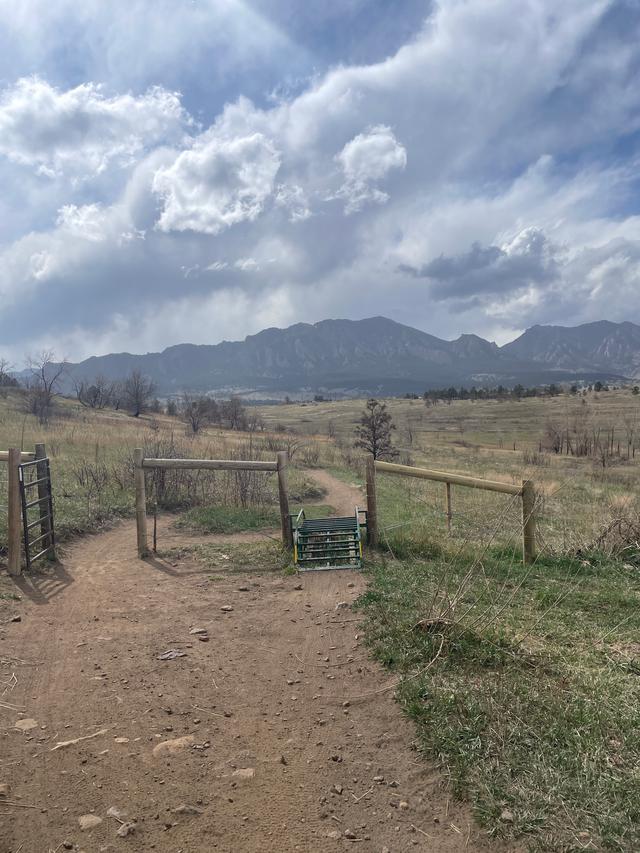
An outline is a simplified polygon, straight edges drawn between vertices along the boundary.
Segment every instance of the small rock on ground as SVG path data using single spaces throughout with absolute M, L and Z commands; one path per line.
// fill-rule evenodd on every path
M 244 768 L 242 769 L 238 769 L 234 771 L 232 775 L 237 778 L 246 779 L 252 779 L 255 774 L 255 768 Z
M 87 814 L 79 817 L 78 822 L 81 830 L 89 830 L 94 828 L 100 825 L 103 821 L 99 816 L 92 814 Z

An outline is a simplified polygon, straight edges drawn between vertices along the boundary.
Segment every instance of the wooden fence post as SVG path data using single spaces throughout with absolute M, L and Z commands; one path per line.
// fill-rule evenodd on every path
M 534 485 L 531 480 L 523 480 L 522 485 L 522 506 L 523 528 L 523 560 L 525 564 L 530 564 L 534 562 L 536 558 L 536 531 L 535 504 L 536 498 Z
M 367 520 L 368 544 L 372 547 L 378 546 L 378 538 L 377 510 L 375 472 L 375 461 L 373 456 L 368 456 L 366 463 L 366 485 L 367 507 Z
M 52 541 L 52 519 L 50 514 L 49 493 L 46 482 L 38 482 L 38 493 L 40 521 L 40 534 L 43 538 L 44 547 L 49 547 L 48 559 L 55 560 L 55 554 Z M 45 481 L 47 478 L 47 463 L 39 461 L 36 467 L 37 477 L 38 481 Z M 46 459 L 46 448 L 44 443 L 39 443 L 35 445 L 35 460 L 42 460 Z
M 451 532 L 452 512 L 452 505 L 451 486 L 450 482 L 445 483 L 446 497 L 446 517 L 447 529 L 449 533 Z
M 287 469 L 288 456 L 286 451 L 281 451 L 277 453 L 277 464 L 278 486 L 279 500 L 281 520 L 281 527 L 283 544 L 287 547 L 292 546 L 287 484 Z
M 136 508 L 137 540 L 139 558 L 145 558 L 148 554 L 147 531 L 146 504 L 145 477 L 145 473 L 142 465 L 144 457 L 142 449 L 138 448 L 134 450 L 135 472 L 134 470 L 135 486 Z
M 11 575 L 21 575 L 21 545 L 22 541 L 21 520 L 21 505 L 19 485 L 19 467 L 21 460 L 21 451 L 12 447 L 8 452 L 8 570 Z

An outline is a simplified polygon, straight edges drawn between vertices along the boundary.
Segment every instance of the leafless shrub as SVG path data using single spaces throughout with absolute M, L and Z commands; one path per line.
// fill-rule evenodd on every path
M 548 458 L 544 453 L 537 451 L 531 451 L 525 450 L 523 453 L 523 462 L 525 466 L 548 467 L 550 463 Z
M 582 552 L 598 552 L 610 557 L 625 559 L 634 563 L 640 563 L 640 513 L 628 506 L 609 507 L 610 516 L 606 521 L 597 536 L 583 548 L 578 550 Z

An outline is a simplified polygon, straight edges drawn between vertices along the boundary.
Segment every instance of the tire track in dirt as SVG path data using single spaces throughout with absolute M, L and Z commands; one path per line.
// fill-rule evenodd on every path
M 255 566 L 212 582 L 206 569 L 191 560 L 136 559 L 134 522 L 126 522 L 105 533 L 77 540 L 65 553 L 62 567 L 23 583 L 22 621 L 0 628 L 0 659 L 16 657 L 33 665 L 12 663 L 19 684 L 6 698 L 39 722 L 37 728 L 23 734 L 12 727 L 19 714 L 0 708 L 0 781 L 11 785 L 10 801 L 37 808 L 1 806 L 0 853 L 56 851 L 65 841 L 84 851 L 132 850 L 171 853 L 325 851 L 357 844 L 360 851 L 482 851 L 507 849 L 489 842 L 474 825 L 467 807 L 453 803 L 440 777 L 412 748 L 413 729 L 393 700 L 389 674 L 368 658 L 350 603 L 366 588 L 363 575 L 354 571 L 324 571 L 282 578 Z M 360 492 L 321 471 L 312 474 L 327 490 L 326 500 L 340 512 L 351 512 Z M 137 823 L 132 838 L 117 837 L 119 822 L 106 814 L 114 806 Z M 153 755 L 157 744 L 186 736 L 194 738 L 191 744 L 161 758 Z M 55 742 L 89 735 L 105 727 L 107 734 L 52 752 Z M 93 830 L 81 831 L 77 818 L 92 812 L 103 820 Z M 186 653 L 173 661 L 157 660 L 169 647 Z M 211 640 L 202 643 L 189 631 L 195 627 L 205 627 Z

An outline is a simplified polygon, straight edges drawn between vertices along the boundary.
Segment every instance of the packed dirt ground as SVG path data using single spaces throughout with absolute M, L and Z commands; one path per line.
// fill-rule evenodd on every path
M 480 833 L 467 807 L 454 802 L 441 775 L 412 748 L 413 729 L 394 701 L 394 680 L 369 658 L 352 604 L 366 584 L 356 571 L 329 571 L 287 576 L 266 573 L 257 565 L 213 579 L 193 558 L 136 560 L 134 523 L 127 521 L 104 533 L 80 539 L 66 549 L 58 568 L 16 580 L 20 601 L 2 600 L 0 635 L 1 686 L 0 853 L 46 853 L 65 850 L 110 851 L 125 849 L 166 853 L 217 851 L 323 851 L 357 845 L 360 851 L 448 851 L 505 849 Z M 360 494 L 322 472 L 316 475 L 329 489 L 327 500 L 339 511 L 354 506 Z M 162 542 L 194 541 L 188 534 L 171 532 L 163 521 Z

